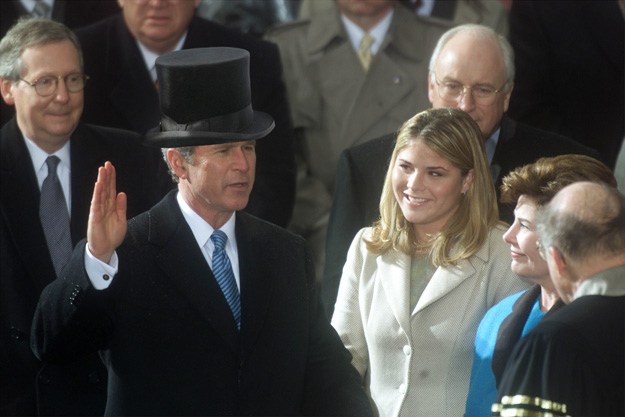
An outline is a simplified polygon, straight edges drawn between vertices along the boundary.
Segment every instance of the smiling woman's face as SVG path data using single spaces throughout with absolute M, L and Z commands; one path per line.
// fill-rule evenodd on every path
M 414 226 L 418 240 L 422 242 L 428 239 L 427 235 L 431 235 L 440 231 L 458 207 L 463 194 L 469 189 L 473 176 L 472 170 L 467 176 L 463 177 L 459 168 L 455 167 L 450 161 L 442 157 L 432 150 L 420 140 L 415 140 L 399 152 L 392 171 L 392 183 L 394 195 L 398 202 L 404 216 Z
M 523 277 L 536 282 L 541 282 L 544 278 L 549 279 L 549 271 L 546 261 L 542 259 L 537 248 L 537 242 L 539 238 L 536 232 L 536 218 L 538 210 L 538 206 L 529 198 L 524 195 L 520 195 L 515 211 L 515 218 L 514 222 L 503 236 L 504 241 L 511 245 L 511 258 L 512 256 L 511 268 L 513 272 Z

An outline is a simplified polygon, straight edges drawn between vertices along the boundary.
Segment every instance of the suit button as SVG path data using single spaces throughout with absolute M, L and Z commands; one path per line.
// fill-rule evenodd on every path
M 11 327 L 10 330 L 10 338 L 16 341 L 21 341 L 25 339 L 25 333 L 15 327 Z
M 429 375 L 429 371 L 426 369 L 424 369 L 419 372 L 419 377 L 423 379 L 427 378 Z
M 98 372 L 99 371 L 91 371 L 88 376 L 89 382 L 93 384 L 98 384 L 96 383 L 100 382 L 100 378 Z
M 50 380 L 47 376 L 42 374 L 42 375 L 39 376 L 39 380 L 41 384 L 46 385 L 50 384 L 51 381 Z

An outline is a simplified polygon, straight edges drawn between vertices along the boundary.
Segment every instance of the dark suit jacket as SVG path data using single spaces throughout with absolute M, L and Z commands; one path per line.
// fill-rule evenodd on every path
M 30 331 L 33 314 L 42 289 L 56 278 L 39 218 L 39 189 L 31 158 L 14 118 L 0 132 L 0 345 L 0 415 L 96 415 L 102 413 L 105 399 L 106 372 L 96 354 L 67 366 L 43 366 L 30 350 Z M 159 156 L 138 145 L 138 135 L 132 132 L 79 124 L 70 141 L 72 206 L 71 211 L 71 233 L 74 244 L 85 237 L 90 203 L 98 167 L 108 160 L 117 167 L 119 189 L 128 193 L 128 215 L 133 216 L 144 210 L 166 192 L 165 187 L 171 188 L 171 182 L 166 175 L 164 162 L 157 160 Z M 155 167 L 158 162 L 161 170 L 158 175 Z
M 34 350 L 43 360 L 54 362 L 67 360 L 101 348 L 109 369 L 109 394 L 106 415 L 296 415 L 301 414 L 370 415 L 369 402 L 360 385 L 360 378 L 350 363 L 350 356 L 325 317 L 315 289 L 313 268 L 310 251 L 302 238 L 242 212 L 237 213 L 235 230 L 239 255 L 242 316 L 238 333 L 231 311 L 178 206 L 174 191 L 148 212 L 130 221 L 124 243 L 118 248 L 119 272 L 108 289 L 100 291 L 94 289 L 84 271 L 84 243 L 78 246 L 62 276 L 43 291 L 33 325 Z
M 251 96 L 254 109 L 269 113 L 275 119 L 276 127 L 270 135 L 257 142 L 257 161 L 256 180 L 246 211 L 259 217 L 284 227 L 290 219 L 294 202 L 295 184 L 295 166 L 293 152 L 293 139 L 284 86 L 281 80 L 281 64 L 276 46 L 195 16 L 190 24 L 183 49 L 219 46 L 237 47 L 248 50 L 250 54 Z M 142 133 L 159 125 L 160 119 L 158 96 L 136 41 L 127 28 L 122 16 L 115 16 L 77 31 L 84 52 L 85 72 L 91 77 L 85 89 L 85 106 L 83 119 L 87 122 L 127 129 Z
M 617 0 L 591 1 L 538 1 L 520 0 L 513 1 L 510 13 L 510 40 L 515 52 L 515 64 L 516 68 L 514 92 L 511 97 L 509 111 L 510 116 L 521 122 L 562 134 L 587 146 L 597 149 L 608 166 L 613 169 L 625 132 L 625 21 Z
M 321 291 L 322 298 L 328 317 L 332 316 L 339 284 L 348 249 L 354 236 L 361 228 L 369 226 L 380 217 L 379 206 L 384 180 L 395 144 L 395 134 L 390 134 L 344 151 L 339 162 L 333 205 L 330 217 L 326 245 L 326 261 Z M 542 157 L 551 157 L 563 154 L 582 154 L 600 159 L 598 152 L 561 136 L 516 122 L 504 115 L 500 127 L 500 134 L 491 165 L 492 172 L 498 197 L 502 178 L 516 168 L 533 162 Z M 506 205 L 499 203 L 500 219 L 510 223 L 514 220 L 514 205 Z

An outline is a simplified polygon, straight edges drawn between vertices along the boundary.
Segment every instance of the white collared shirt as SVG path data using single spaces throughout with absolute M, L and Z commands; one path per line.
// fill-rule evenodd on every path
M 614 297 L 625 296 L 625 266 L 621 266 L 602 271 L 583 281 L 576 290 L 573 299 L 575 300 L 584 296 L 593 295 L 610 296 Z
M 36 5 L 39 2 L 35 0 L 20 0 L 21 3 L 23 7 L 27 10 L 29 14 L 33 15 L 34 10 Z M 49 7 L 48 11 L 45 17 L 47 18 L 51 18 L 52 10 L 54 2 L 54 0 L 40 0 L 41 2 L 46 3 Z
M 70 140 L 68 140 L 62 148 L 52 154 L 49 154 L 36 145 L 33 141 L 23 135 L 26 146 L 30 155 L 34 170 L 36 174 L 40 192 L 43 183 L 48 174 L 48 167 L 46 163 L 48 156 L 56 156 L 61 160 L 57 168 L 57 176 L 61 184 L 70 217 L 71 219 L 71 171 L 70 148 Z
M 136 40 L 137 44 L 142 55 L 147 68 L 150 73 L 151 78 L 153 83 L 157 81 L 157 75 L 155 65 L 155 61 L 160 55 L 153 52 L 149 50 L 138 40 Z M 179 51 L 182 47 L 186 39 L 187 31 L 185 31 L 183 35 L 178 42 L 175 47 L 173 51 Z
M 191 230 L 210 268 L 212 269 L 212 258 L 214 249 L 214 245 L 210 237 L 215 229 L 190 208 L 179 192 L 177 193 L 177 200 L 183 215 Z M 234 212 L 230 218 L 219 230 L 223 231 L 227 236 L 225 250 L 231 264 L 237 285 L 240 291 L 240 278 L 239 271 L 238 252 L 235 233 L 236 212 Z
M 375 55 L 379 50 L 391 24 L 394 13 L 394 8 L 392 8 L 388 14 L 374 27 L 368 32 L 374 39 L 374 41 L 370 47 L 372 55 Z M 356 51 L 360 48 L 361 40 L 365 33 L 361 28 L 342 14 L 340 16 L 350 41 L 354 50 Z

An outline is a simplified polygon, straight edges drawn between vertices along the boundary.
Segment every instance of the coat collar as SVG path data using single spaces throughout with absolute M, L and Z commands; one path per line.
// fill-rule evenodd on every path
M 411 257 L 403 253 L 394 251 L 383 255 L 377 258 L 378 273 L 393 313 L 403 329 L 410 331 L 410 317 L 416 315 L 447 295 L 463 282 L 473 276 L 490 258 L 490 240 L 487 240 L 471 258 L 459 262 L 457 266 L 439 267 L 435 272 L 412 312 L 409 305 Z

